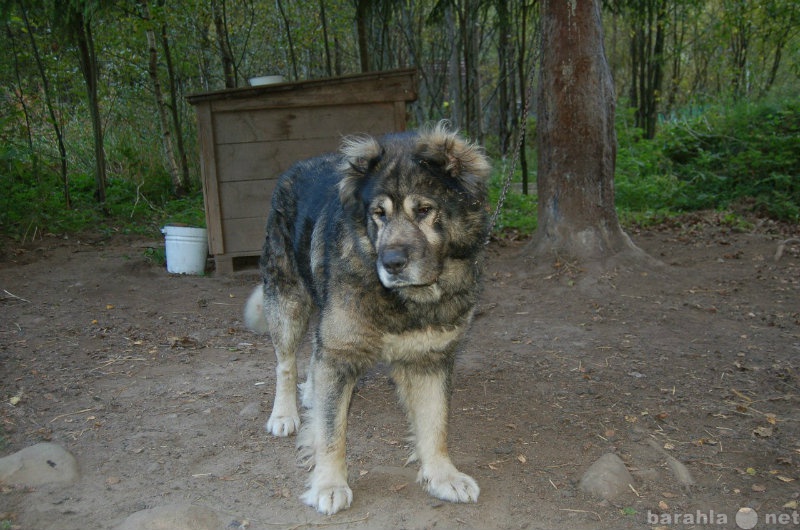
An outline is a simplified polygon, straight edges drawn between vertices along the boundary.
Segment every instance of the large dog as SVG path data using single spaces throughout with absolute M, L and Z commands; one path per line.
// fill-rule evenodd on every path
M 482 150 L 441 124 L 413 133 L 394 134 L 377 139 L 367 136 L 345 138 L 340 152 L 297 163 L 280 177 L 274 192 L 261 263 L 264 284 L 253 292 L 244 311 L 249 328 L 270 334 L 278 360 L 275 402 L 266 429 L 276 436 L 292 435 L 301 423 L 296 400 L 297 371 L 295 354 L 315 311 L 319 311 L 309 372 L 301 400 L 308 412 L 298 437 L 298 448 L 314 467 L 303 501 L 328 515 L 350 507 L 352 492 L 347 483 L 345 439 L 349 402 L 358 377 L 379 360 L 387 363 L 411 425 L 414 449 L 410 459 L 420 461 L 418 480 L 432 496 L 452 502 L 477 502 L 479 487 L 471 477 L 458 471 L 449 458 L 446 438 L 451 381 L 456 347 L 470 324 L 476 299 L 487 227 L 486 180 L 491 166 Z

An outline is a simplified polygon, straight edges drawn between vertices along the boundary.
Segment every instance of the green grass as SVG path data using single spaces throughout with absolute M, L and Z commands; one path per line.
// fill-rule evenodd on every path
M 4 191 L 0 196 L 0 225 L 3 234 L 19 241 L 28 241 L 39 238 L 46 233 L 58 235 L 87 232 L 157 235 L 161 226 L 170 223 L 179 223 L 195 226 L 205 226 L 202 192 L 196 191 L 181 199 L 170 198 L 168 190 L 145 186 L 119 178 L 110 178 L 106 187 L 106 204 L 100 205 L 94 198 L 95 185 L 93 177 L 84 174 L 73 176 L 70 188 L 72 207 L 67 209 L 63 193 L 63 187 L 55 175 L 46 173 L 35 180 L 6 171 L 0 173 L 0 185 Z

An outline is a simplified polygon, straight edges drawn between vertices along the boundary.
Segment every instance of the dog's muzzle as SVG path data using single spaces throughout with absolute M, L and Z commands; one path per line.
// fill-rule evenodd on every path
M 404 248 L 399 247 L 395 248 L 390 248 L 385 250 L 380 257 L 380 267 L 390 275 L 395 276 L 400 275 L 406 268 L 409 262 L 408 251 Z
M 387 288 L 392 288 L 405 287 L 415 284 L 409 276 L 409 265 L 410 261 L 408 249 L 401 246 L 395 246 L 383 249 L 378 256 L 377 265 L 378 272 L 381 283 Z

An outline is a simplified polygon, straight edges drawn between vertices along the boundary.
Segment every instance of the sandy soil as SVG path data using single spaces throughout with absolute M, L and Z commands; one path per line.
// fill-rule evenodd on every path
M 800 229 L 764 223 L 752 230 L 734 232 L 713 213 L 630 234 L 638 245 L 666 264 L 663 269 L 611 271 L 594 280 L 569 262 L 533 263 L 520 254 L 524 243 L 492 243 L 479 313 L 458 365 L 452 407 L 450 447 L 457 466 L 477 479 L 483 491 L 477 505 L 453 505 L 428 497 L 415 482 L 416 467 L 403 467 L 408 452 L 405 421 L 389 379 L 380 367 L 365 377 L 353 400 L 348 437 L 348 460 L 355 500 L 350 510 L 325 518 L 298 501 L 307 474 L 295 465 L 294 439 L 272 439 L 263 429 L 272 402 L 274 357 L 268 340 L 243 329 L 241 307 L 258 278 L 255 269 L 225 276 L 174 277 L 145 257 L 145 250 L 164 243 L 120 236 L 64 240 L 52 236 L 23 247 L 6 242 L 0 264 L 0 457 L 46 439 L 63 445 L 79 458 L 83 479 L 71 487 L 20 488 L 4 484 L 0 496 L 0 524 L 27 530 L 112 529 L 133 512 L 178 501 L 213 507 L 234 528 L 457 528 L 461 529 L 734 528 L 737 509 L 751 506 L 760 516 L 758 528 L 787 528 L 797 525 L 767 524 L 767 516 L 796 515 L 800 487 L 800 245 L 788 245 L 779 262 L 773 257 L 781 239 L 800 235 Z M 635 478 L 630 491 L 608 502 L 585 496 L 576 485 L 586 467 L 608 451 L 620 455 Z M 686 465 L 697 484 L 682 488 L 667 464 L 669 455 Z M 702 514 L 717 523 L 724 514 L 727 525 L 703 525 Z

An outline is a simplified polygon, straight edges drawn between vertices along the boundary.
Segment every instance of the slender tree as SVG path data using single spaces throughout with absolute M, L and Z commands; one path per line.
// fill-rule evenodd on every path
M 169 112 L 163 91 L 159 71 L 158 42 L 156 31 L 157 24 L 152 18 L 147 0 L 141 0 L 140 7 L 145 26 L 148 62 L 148 73 L 151 81 L 165 155 L 170 173 L 173 191 L 176 196 L 184 196 L 188 191 L 188 183 L 185 179 L 178 162 L 169 120 Z
M 356 18 L 357 38 L 359 55 L 361 72 L 366 72 L 370 71 L 371 56 L 370 52 L 368 30 L 371 0 L 354 0 L 356 10 L 355 14 Z
M 295 48 L 292 34 L 290 21 L 284 8 L 281 0 L 276 0 L 276 3 L 281 16 L 284 26 L 287 38 L 293 74 L 295 81 L 299 78 L 297 62 L 295 54 Z
M 227 16 L 226 12 L 227 8 L 226 0 L 211 0 L 213 21 L 217 37 L 217 45 L 222 65 L 224 82 L 225 88 L 235 88 L 237 85 L 237 79 L 236 64 L 234 59 L 228 31 Z
M 161 44 L 165 61 L 168 78 L 168 87 L 170 103 L 169 108 L 177 153 L 178 162 L 180 166 L 180 175 L 179 180 L 182 188 L 188 191 L 190 184 L 190 180 L 189 167 L 184 139 L 184 134 L 183 123 L 179 113 L 181 95 L 180 94 L 174 62 L 172 58 L 172 47 L 168 35 L 166 22 L 162 22 L 161 27 Z M 158 0 L 157 4 L 161 10 L 165 8 L 165 0 Z
M 96 185 L 95 196 L 99 203 L 106 203 L 106 162 L 103 125 L 100 108 L 99 81 L 99 66 L 97 60 L 93 26 L 96 17 L 101 10 L 107 7 L 105 0 L 51 0 L 49 6 L 50 16 L 54 26 L 59 29 L 66 38 L 76 46 L 78 53 L 78 63 L 84 81 L 93 133 L 95 164 L 95 181 Z

